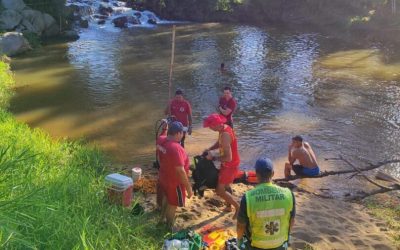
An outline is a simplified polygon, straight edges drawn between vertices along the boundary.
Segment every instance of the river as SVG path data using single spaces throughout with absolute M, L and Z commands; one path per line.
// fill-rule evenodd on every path
M 212 23 L 204 24 L 185 23 L 177 26 L 173 88 L 182 88 L 187 99 L 192 103 L 194 120 L 194 132 L 187 140 L 187 149 L 191 155 L 198 154 L 216 139 L 216 134 L 201 127 L 203 117 L 215 111 L 215 107 L 225 85 L 232 85 L 234 97 L 238 100 L 238 109 L 234 116 L 243 168 L 249 168 L 260 155 L 272 158 L 281 173 L 291 136 L 302 134 L 313 146 L 323 169 L 339 169 L 347 167 L 340 163 L 325 162 L 323 158 L 341 155 L 359 165 L 400 157 L 400 53 L 392 53 L 377 44 L 367 45 L 360 41 L 348 41 L 315 33 L 289 30 L 278 27 L 261 28 L 249 26 Z M 75 42 L 63 43 L 52 43 L 14 60 L 12 64 L 17 82 L 17 93 L 12 102 L 11 109 L 18 119 L 34 127 L 41 127 L 57 138 L 80 138 L 96 144 L 111 156 L 115 162 L 129 165 L 150 163 L 154 158 L 154 123 L 163 117 L 163 111 L 168 99 L 168 79 L 171 48 L 171 25 L 161 25 L 153 28 L 136 27 L 125 29 L 91 27 L 81 31 L 81 38 Z M 400 177 L 400 165 L 387 165 L 384 170 Z M 221 74 L 218 67 L 223 61 L 229 71 L 225 74 Z

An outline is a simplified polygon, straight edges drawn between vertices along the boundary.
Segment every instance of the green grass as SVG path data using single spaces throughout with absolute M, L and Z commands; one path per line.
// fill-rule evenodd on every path
M 364 203 L 367 207 L 372 215 L 385 221 L 387 225 L 391 230 L 389 234 L 395 243 L 396 247 L 400 248 L 400 193 L 393 192 L 389 194 L 378 195 L 367 198 Z
M 12 115 L 5 110 L 7 103 L 2 97 L 9 99 L 12 93 L 10 89 L 13 83 L 12 75 L 7 64 L 0 62 L 0 94 L 1 98 L 0 125 L 0 249 L 160 249 L 163 237 L 166 232 L 163 228 L 156 228 L 157 215 L 148 214 L 138 217 L 131 215 L 129 210 L 108 203 L 106 198 L 104 178 L 107 173 L 106 168 L 108 163 L 104 156 L 99 150 L 76 142 L 60 141 L 53 140 L 49 135 L 38 129 L 32 130 L 27 125 L 17 122 Z
M 14 82 L 13 77 L 8 64 L 4 62 L 3 61 L 3 56 L 0 55 L 0 57 L 2 57 L 0 61 L 0 109 L 4 109 L 8 107 L 9 103 L 9 101 L 11 98 L 13 94 L 12 88 L 14 84 Z

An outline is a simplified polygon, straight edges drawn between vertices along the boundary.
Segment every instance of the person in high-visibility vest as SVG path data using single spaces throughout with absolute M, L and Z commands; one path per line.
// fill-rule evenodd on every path
M 289 234 L 294 223 L 295 211 L 295 199 L 293 193 L 288 188 L 284 188 L 276 185 L 271 182 L 274 174 L 273 165 L 271 160 L 267 158 L 259 158 L 256 162 L 255 166 L 256 174 L 260 184 L 253 189 L 245 193 L 241 201 L 237 222 L 237 238 L 240 246 L 243 242 L 244 235 L 248 239 L 245 249 L 255 250 L 262 249 L 275 249 L 279 250 L 288 248 Z

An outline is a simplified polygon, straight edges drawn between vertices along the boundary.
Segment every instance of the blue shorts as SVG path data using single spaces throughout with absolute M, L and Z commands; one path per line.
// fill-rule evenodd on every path
M 313 168 L 310 168 L 304 167 L 301 165 L 296 164 L 295 166 L 294 164 L 292 168 L 296 175 L 311 176 L 315 176 L 319 175 L 320 171 L 319 167 L 317 166 Z

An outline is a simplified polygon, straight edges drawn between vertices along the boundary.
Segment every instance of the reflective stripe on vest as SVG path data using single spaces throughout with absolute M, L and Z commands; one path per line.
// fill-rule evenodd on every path
M 280 187 L 270 183 L 262 183 L 252 190 L 246 192 L 246 196 L 247 214 L 249 218 L 251 237 L 251 246 L 264 249 L 276 248 L 282 245 L 288 238 L 290 222 L 290 213 L 293 209 L 293 199 L 291 191 L 289 189 Z

